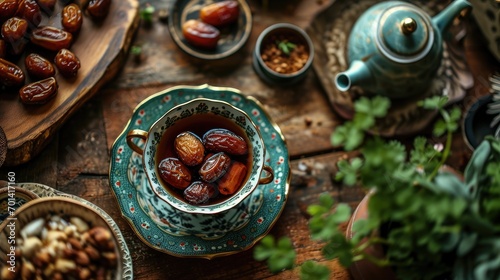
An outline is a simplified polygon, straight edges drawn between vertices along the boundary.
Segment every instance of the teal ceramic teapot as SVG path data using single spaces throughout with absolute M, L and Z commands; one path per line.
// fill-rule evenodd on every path
M 440 66 L 443 52 L 443 35 L 449 24 L 463 9 L 472 7 L 466 0 L 455 0 L 437 15 L 432 18 L 420 8 L 408 2 L 396 1 L 381 2 L 372 6 L 363 13 L 355 23 L 349 36 L 347 57 L 350 64 L 348 70 L 337 74 L 335 78 L 336 87 L 342 91 L 347 91 L 353 86 L 359 86 L 367 93 L 383 95 L 392 98 L 405 98 L 424 93 L 428 89 Z

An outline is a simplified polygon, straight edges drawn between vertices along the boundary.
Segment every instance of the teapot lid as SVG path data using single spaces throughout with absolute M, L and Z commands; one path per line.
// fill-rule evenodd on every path
M 401 63 L 411 63 L 419 60 L 428 54 L 433 45 L 434 35 L 433 28 L 428 16 L 419 11 L 419 8 L 410 4 L 402 4 L 388 9 L 380 15 L 377 28 L 376 42 L 382 53 L 389 58 Z

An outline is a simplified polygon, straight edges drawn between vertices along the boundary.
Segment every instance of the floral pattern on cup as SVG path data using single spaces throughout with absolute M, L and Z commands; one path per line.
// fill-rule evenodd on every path
M 144 170 L 142 167 L 142 157 L 134 152 L 130 158 L 128 177 L 130 181 L 135 187 L 137 191 L 137 199 L 142 210 L 147 213 L 158 227 L 169 234 L 181 236 L 186 235 L 195 235 L 205 239 L 219 238 L 228 232 L 240 229 L 246 225 L 254 214 L 259 210 L 263 203 L 263 194 L 258 188 L 248 197 L 235 207 L 222 213 L 211 215 L 186 213 L 177 209 L 164 201 L 158 198 L 150 186 Z

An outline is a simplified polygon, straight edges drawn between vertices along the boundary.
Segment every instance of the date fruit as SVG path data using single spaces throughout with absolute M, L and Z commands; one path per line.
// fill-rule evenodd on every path
M 31 77 L 38 79 L 44 79 L 55 76 L 55 69 L 51 62 L 45 58 L 35 53 L 30 53 L 32 54 L 27 55 L 25 59 L 25 66 L 26 70 Z
M 204 6 L 200 11 L 200 19 L 204 22 L 213 26 L 218 27 L 224 26 L 236 22 L 239 16 L 239 5 L 237 1 L 230 1 L 224 1 L 218 2 Z
M 179 159 L 175 158 L 164 158 L 160 163 L 158 167 L 160 174 L 161 178 L 170 185 L 175 188 L 183 190 L 187 188 L 190 185 L 192 178 L 190 171 Z
M 224 129 L 219 128 L 210 130 L 203 135 L 203 143 L 206 149 L 210 151 L 217 152 L 224 152 L 233 155 L 244 155 L 248 153 L 248 146 L 245 140 L 231 131 Z
M 108 14 L 110 9 L 111 4 L 111 0 L 90 0 L 90 1 L 87 7 L 87 11 L 94 19 L 101 20 L 105 18 Z
M 61 23 L 64 29 L 65 30 L 73 34 L 78 32 L 81 28 L 83 21 L 81 10 L 78 5 L 77 5 L 73 3 L 68 5 L 67 5 L 63 8 L 61 20 Z
M 72 77 L 76 76 L 81 66 L 80 61 L 76 55 L 70 51 L 66 49 L 62 48 L 64 49 L 59 50 L 54 59 L 55 64 L 60 73 L 65 77 Z
M 11 44 L 13 44 L 19 41 L 24 38 L 27 34 L 28 28 L 28 22 L 24 19 L 16 17 L 11 17 L 13 18 L 10 18 L 2 24 L 1 34 L 3 39 L 7 42 Z
M 223 152 L 215 154 L 207 159 L 202 165 L 199 170 L 199 174 L 202 180 L 206 182 L 210 183 L 214 182 L 225 174 L 231 164 L 231 158 Z
M 194 181 L 189 187 L 185 189 L 183 193 L 184 199 L 186 199 L 189 203 L 194 204 L 201 204 L 207 202 L 210 198 L 214 197 L 218 194 L 217 189 L 214 185 L 205 182 L 199 181 Z
M 178 135 L 175 140 L 174 143 L 175 150 L 181 161 L 188 166 L 195 166 L 202 163 L 204 158 L 205 150 L 202 142 L 200 138 L 191 132 L 183 132 Z
M 219 192 L 224 195 L 231 195 L 235 193 L 240 187 L 246 177 L 247 173 L 247 167 L 242 163 L 234 160 L 225 175 L 220 178 L 217 183 Z
M 23 85 L 25 81 L 25 76 L 21 68 L 20 69 L 17 65 L 10 62 L 4 59 L 0 58 L 0 84 L 1 84 L 8 87 L 19 87 Z
M 16 14 L 18 7 L 18 1 L 20 0 L 0 0 L 0 23 L 1 23 L 12 17 Z
M 27 37 L 29 24 L 26 20 L 16 17 L 12 17 L 3 23 L 1 31 L 2 37 L 6 42 L 8 48 L 8 52 L 17 55 L 21 54 L 23 52 L 28 41 Z
M 58 51 L 62 49 L 68 49 L 72 42 L 72 34 L 68 32 L 58 28 L 50 26 L 42 26 L 32 31 L 31 38 L 32 43 L 39 46 L 51 51 Z
M 42 19 L 42 15 L 41 10 L 39 6 L 35 0 L 20 0 L 18 8 L 16 14 L 16 16 L 27 20 L 30 24 L 30 28 L 34 28 L 36 27 L 41 23 Z
M 194 46 L 205 49 L 214 49 L 217 45 L 220 38 L 220 31 L 213 26 L 205 23 L 201 21 L 192 19 L 185 22 L 182 26 L 182 32 L 184 37 L 188 42 Z
M 7 46 L 6 42 L 2 39 L 0 39 L 0 58 L 6 58 L 7 54 Z
M 58 88 L 57 80 L 53 77 L 51 77 L 46 79 L 34 82 L 27 85 L 23 87 L 19 90 L 19 95 L 22 103 L 27 104 L 42 104 L 53 98 L 57 94 Z

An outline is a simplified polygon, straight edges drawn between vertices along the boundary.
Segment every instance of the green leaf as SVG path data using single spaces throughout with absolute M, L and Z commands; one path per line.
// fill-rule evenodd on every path
M 309 205 L 307 208 L 307 213 L 312 216 L 319 216 L 326 213 L 329 210 L 327 209 L 321 205 Z
M 361 130 L 367 130 L 374 126 L 375 122 L 375 119 L 371 114 L 358 112 L 359 113 L 356 113 L 353 119 L 354 126 Z
M 443 135 L 447 132 L 448 126 L 447 128 L 447 124 L 444 120 L 440 119 L 435 123 L 433 131 L 433 134 L 434 136 L 439 137 Z
M 286 40 L 282 40 L 284 41 L 277 41 L 278 47 L 281 51 L 287 55 L 289 55 L 294 48 L 296 48 L 296 45 Z
M 383 97 L 378 95 L 372 98 L 371 113 L 374 117 L 379 118 L 385 117 L 391 105 L 390 100 L 389 98 Z
M 356 184 L 357 182 L 359 170 L 360 170 L 363 164 L 363 161 L 359 158 L 354 158 L 350 160 L 352 161 L 342 160 L 337 163 L 338 170 L 336 174 L 335 175 L 335 180 L 340 181 L 341 181 L 345 184 L 351 186 Z
M 272 255 L 268 260 L 267 264 L 271 272 L 276 273 L 284 270 L 291 269 L 294 267 L 295 257 L 296 259 L 296 254 L 295 252 L 291 252 L 287 254 L 284 253 Z
M 281 271 L 285 269 L 289 269 L 293 268 L 295 262 L 296 254 L 294 250 L 290 239 L 287 237 L 280 238 L 276 244 L 274 237 L 270 235 L 265 236 L 255 248 L 253 254 L 254 259 L 260 261 L 267 260 L 267 264 L 271 272 L 275 273 Z
M 347 204 L 341 203 L 339 204 L 338 204 L 334 214 L 330 215 L 329 217 L 334 224 L 339 224 L 345 222 L 349 220 L 351 216 L 351 209 L 349 205 Z
M 464 198 L 469 198 L 470 194 L 468 190 L 466 185 L 455 175 L 447 172 L 443 172 L 438 174 L 435 178 L 434 183 L 435 190 L 441 193 L 446 193 L 451 195 L 458 196 Z
M 305 262 L 301 265 L 300 278 L 302 280 L 326 280 L 330 279 L 330 270 L 325 266 L 315 263 L 317 262 L 311 261 L 310 260 Z
M 146 7 L 142 8 L 140 12 L 140 18 L 145 21 L 146 24 L 151 24 L 153 20 L 153 15 L 155 11 L 155 7 L 149 4 L 147 4 Z
M 274 250 L 274 245 L 275 241 L 273 236 L 269 235 L 267 235 L 260 241 L 259 245 L 256 246 L 254 252 L 254 258 L 259 261 L 265 260 L 267 259 L 273 254 Z
M 476 279 L 492 279 L 494 278 L 488 277 L 490 272 L 491 273 L 493 271 L 497 271 L 497 274 L 500 267 L 500 255 L 495 255 L 495 256 L 488 260 L 482 262 L 477 265 L 474 271 L 475 280 Z
M 332 208 L 334 204 L 334 200 L 332 196 L 327 193 L 322 193 L 319 197 L 319 201 L 321 206 L 322 206 L 326 209 L 330 209 Z
M 478 236 L 478 234 L 474 232 L 471 233 L 463 232 L 457 250 L 457 254 L 459 257 L 464 256 L 467 254 L 475 247 Z
M 448 98 L 444 96 L 434 96 L 424 99 L 425 100 L 419 102 L 418 104 L 424 108 L 426 109 L 433 110 L 437 110 L 443 108 L 446 104 L 448 100 Z
M 481 179 L 480 177 L 483 172 L 483 168 L 484 168 L 491 150 L 490 142 L 484 140 L 475 150 L 468 164 L 465 169 L 464 173 L 464 177 L 465 181 L 473 196 L 474 196 L 478 190 Z

